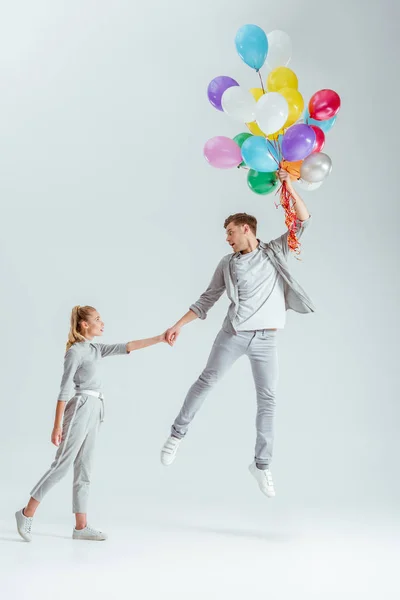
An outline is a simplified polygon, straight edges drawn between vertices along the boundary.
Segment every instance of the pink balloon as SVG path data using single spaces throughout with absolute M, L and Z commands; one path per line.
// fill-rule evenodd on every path
M 224 136 L 217 136 L 207 141 L 204 147 L 204 155 L 207 161 L 214 167 L 222 169 L 227 169 L 237 167 L 242 161 L 241 148 L 231 139 Z

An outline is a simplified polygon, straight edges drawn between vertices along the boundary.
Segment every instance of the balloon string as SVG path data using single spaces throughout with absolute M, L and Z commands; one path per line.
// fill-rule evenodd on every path
M 296 234 L 297 216 L 294 207 L 295 201 L 287 186 L 284 181 L 277 191 L 280 195 L 280 201 L 285 213 L 285 223 L 288 230 L 288 245 L 290 250 L 294 252 L 297 258 L 300 253 L 300 243 Z
M 265 90 L 262 79 L 262 77 L 259 69 L 257 72 L 259 76 L 261 85 L 261 87 L 264 95 L 266 93 Z

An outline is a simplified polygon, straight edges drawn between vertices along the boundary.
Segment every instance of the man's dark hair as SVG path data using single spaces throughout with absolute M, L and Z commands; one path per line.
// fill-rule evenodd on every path
M 225 220 L 224 225 L 225 230 L 229 224 L 232 223 L 235 225 L 243 225 L 247 224 L 250 228 L 254 235 L 256 235 L 257 229 L 257 219 L 253 216 L 246 213 L 237 213 L 230 216 Z

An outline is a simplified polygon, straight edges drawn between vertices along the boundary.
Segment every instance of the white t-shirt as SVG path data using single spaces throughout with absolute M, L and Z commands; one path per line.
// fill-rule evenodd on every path
M 237 331 L 284 328 L 286 320 L 286 313 L 284 293 L 284 281 L 275 269 L 267 255 L 258 247 L 253 251 L 246 254 L 240 254 L 234 258 L 239 298 L 239 307 L 237 315 Z

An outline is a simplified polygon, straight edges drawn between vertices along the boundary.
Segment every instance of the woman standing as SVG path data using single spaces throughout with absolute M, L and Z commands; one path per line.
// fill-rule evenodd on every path
M 73 513 L 75 513 L 76 524 L 72 534 L 73 539 L 101 541 L 107 539 L 106 534 L 89 526 L 87 522 L 87 504 L 90 485 L 90 477 L 95 444 L 100 424 L 104 418 L 104 398 L 98 372 L 99 363 L 102 358 L 114 355 L 122 355 L 165 341 L 165 334 L 146 339 L 111 345 L 93 343 L 94 337 L 103 335 L 104 325 L 97 310 L 90 306 L 77 306 L 72 309 L 71 324 L 64 362 L 64 371 L 57 403 L 54 427 L 51 436 L 52 443 L 58 447 L 55 458 L 49 469 L 31 491 L 29 503 L 16 513 L 17 529 L 22 538 L 27 542 L 31 541 L 31 528 L 34 515 L 45 494 L 64 476 L 73 464 L 74 469 L 73 490 Z M 73 383 L 75 388 L 75 394 L 70 400 L 70 391 Z

